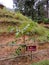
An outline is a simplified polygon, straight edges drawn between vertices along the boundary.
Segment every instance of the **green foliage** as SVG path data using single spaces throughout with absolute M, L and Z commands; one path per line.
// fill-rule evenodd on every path
M 16 53 L 17 55 L 21 55 L 22 51 L 20 50 L 24 50 L 22 49 L 26 47 L 26 45 L 21 45 L 17 48 L 19 49 L 16 49 Z
M 36 17 L 34 21 L 40 23 L 42 23 L 49 24 L 49 18 L 42 17 L 38 16 L 40 17 Z
M 45 61 L 41 61 L 36 63 L 30 64 L 33 65 L 49 65 L 49 60 L 43 60 Z
M 21 54 L 21 48 L 20 47 L 16 50 L 16 54 L 19 55 Z
M 27 35 L 28 34 L 34 36 L 34 35 L 37 35 L 37 40 L 42 40 L 42 41 L 44 40 L 45 41 L 45 40 L 49 40 L 49 29 L 44 28 L 43 26 L 39 25 L 35 22 L 30 19 L 30 18 L 27 17 L 22 15 L 20 12 L 15 13 L 15 12 L 8 11 L 4 9 L 2 10 L 2 9 L 0 9 L 0 21 L 3 22 L 9 25 L 5 25 L 5 24 L 4 25 L 3 24 L 2 25 L 0 25 L 0 31 L 2 33 L 2 32 L 8 32 L 9 33 L 9 32 L 16 32 L 16 37 L 19 37 L 23 35 Z M 12 25 L 11 23 L 13 23 Z M 34 39 L 35 39 L 35 36 Z M 45 39 L 44 39 L 45 36 Z M 8 24 L 8 23 L 10 23 Z M 3 29 L 5 29 L 3 30 Z M 9 24 L 10 24 L 10 25 Z
M 43 18 L 44 23 L 49 23 L 49 19 L 47 18 Z
M 13 1 L 16 6 L 17 8 L 18 6 L 18 9 L 21 13 L 27 15 L 27 16 L 31 16 L 31 18 L 34 18 L 35 13 L 34 6 L 33 8 L 35 1 L 33 0 L 15 0 Z M 17 12 L 17 9 L 15 9 L 16 10 Z M 18 2 L 18 5 L 17 4 Z M 14 8 L 15 8 L 15 7 L 14 6 Z M 24 9 L 23 10 L 23 8 L 24 8 Z
M 40 36 L 36 39 L 40 42 L 47 42 L 49 39 L 48 40 L 46 36 Z
M 33 20 L 42 21 L 42 19 L 43 17 L 48 17 L 48 0 L 41 0 L 42 1 L 38 0 L 38 2 L 36 0 L 14 0 L 13 2 L 14 2 L 15 5 L 16 5 L 16 11 L 18 7 L 18 10 L 23 14 L 33 19 Z M 46 8 L 45 5 L 47 5 Z M 35 3 L 36 3 L 36 6 Z M 37 2 L 37 3 L 36 2 Z M 34 6 L 35 5 L 35 6 Z M 15 8 L 15 7 L 14 8 Z
M 32 35 L 34 38 L 34 39 L 39 41 L 42 42 L 47 42 L 49 39 L 49 29 L 47 29 L 40 25 L 40 26 L 36 23 L 32 21 L 32 20 L 27 18 L 28 20 L 27 21 L 22 23 L 19 27 L 19 29 L 17 33 L 16 31 L 16 36 L 19 36 L 17 37 L 28 34 L 29 32 L 30 36 L 32 33 Z M 33 35 L 37 35 L 37 39 L 35 39 L 35 37 Z
M 8 26 L 8 27 L 7 31 L 9 32 L 13 32 L 17 29 L 13 26 Z
M 3 23 L 5 24 L 1 23 L 3 24 L 0 23 L 0 33 L 5 33 L 3 32 L 7 33 L 12 32 L 16 32 L 16 26 L 13 26 L 11 23 L 11 25 L 7 23 L 8 24 Z

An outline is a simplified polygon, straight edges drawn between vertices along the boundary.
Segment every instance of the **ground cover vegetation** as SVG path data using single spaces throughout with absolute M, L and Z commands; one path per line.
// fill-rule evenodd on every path
M 0 9 L 0 14 L 1 12 L 0 17 L 0 34 L 5 32 L 6 33 L 10 33 L 14 32 L 15 34 L 16 39 L 17 38 L 23 36 L 24 36 L 24 43 L 25 41 L 25 35 L 31 36 L 30 37 L 29 41 L 30 40 L 32 39 L 33 41 L 44 42 L 42 43 L 47 42 L 49 42 L 49 29 L 45 28 L 37 23 L 37 22 L 32 21 L 31 19 L 25 16 L 24 16 L 19 12 L 15 13 L 17 12 L 12 12 L 5 9 L 1 10 L 3 9 Z M 20 44 L 20 47 L 16 50 L 16 54 L 20 55 L 21 53 L 21 49 L 23 49 Z M 15 42 L 12 42 L 13 45 Z M 3 29 L 4 29 L 4 30 L 3 31 Z
M 35 11 L 31 6 L 33 6 L 34 5 L 34 0 L 31 0 L 31 1 L 25 1 L 25 6 L 24 9 L 25 9 L 24 12 L 22 10 L 20 6 L 20 10 L 17 13 L 15 8 L 15 12 L 14 11 L 9 11 L 7 9 L 4 8 L 3 9 L 0 9 L 0 34 L 2 34 L 2 33 L 9 33 L 9 34 L 14 32 L 16 40 L 11 42 L 10 42 L 10 44 L 16 44 L 16 40 L 17 40 L 17 38 L 22 37 L 23 36 L 24 42 L 23 43 L 25 43 L 25 36 L 30 36 L 30 38 L 28 40 L 33 40 L 34 44 L 35 44 L 35 42 L 41 42 L 41 43 L 49 42 L 49 29 L 46 28 L 45 27 L 38 24 L 38 22 L 42 22 L 42 23 L 49 23 L 49 18 L 47 18 L 47 16 L 45 16 L 45 14 L 42 13 L 46 11 L 44 11 L 42 6 L 43 6 L 43 3 L 42 2 L 37 2 L 39 3 L 36 10 L 38 9 L 38 11 Z M 21 45 L 16 49 L 16 51 L 15 51 L 17 55 L 19 55 L 22 54 L 21 50 L 22 51 L 22 49 L 24 49 L 26 47 L 25 45 L 24 46 L 23 45 L 22 46 Z M 49 65 L 49 61 L 48 60 L 45 60 L 45 61 L 40 61 L 40 62 L 34 63 L 32 65 Z M 22 1 L 22 2 L 19 2 L 19 5 L 21 5 L 21 3 L 24 2 Z M 38 17 L 36 12 L 38 12 Z M 36 16 L 35 13 L 36 13 Z M 30 5 L 28 6 L 28 5 Z M 41 16 L 39 17 L 39 16 Z M 30 2 L 30 3 L 29 2 Z M 31 2 L 32 2 L 32 3 Z M 28 3 L 29 3 L 29 4 Z M 31 3 L 31 4 L 30 4 Z M 35 12 L 34 12 L 35 11 Z
M 45 28 L 37 23 L 28 18 L 29 17 L 23 16 L 20 12 L 16 12 L 18 13 L 8 11 L 5 9 L 1 10 L 3 9 L 0 9 L 0 14 L 1 12 L 0 17 L 0 25 L 1 23 L 0 28 L 0 33 L 3 32 L 12 32 L 12 31 L 16 32 L 16 37 L 19 36 L 24 35 L 28 35 L 28 34 L 33 36 L 34 39 L 36 37 L 33 35 L 37 35 L 37 36 L 36 40 L 43 41 L 48 41 L 49 39 L 49 29 Z M 3 29 L 4 27 L 4 31 Z M 15 24 L 12 24 L 13 23 Z M 6 26 L 5 27 L 5 25 L 6 25 Z
M 49 60 L 45 60 L 35 63 L 31 64 L 33 65 L 49 65 Z

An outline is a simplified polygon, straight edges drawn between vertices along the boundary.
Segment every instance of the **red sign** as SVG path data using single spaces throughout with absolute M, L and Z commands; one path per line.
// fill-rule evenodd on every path
M 26 46 L 26 51 L 36 51 L 36 46 Z

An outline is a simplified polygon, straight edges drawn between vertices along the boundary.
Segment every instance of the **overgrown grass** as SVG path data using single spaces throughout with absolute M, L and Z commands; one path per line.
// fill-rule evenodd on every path
M 7 27 L 2 28 L 2 25 L 0 24 L 1 25 L 0 28 L 0 32 L 4 32 L 4 31 L 9 32 L 13 31 L 11 32 L 15 31 L 16 32 L 16 36 L 20 36 L 25 35 L 29 33 L 30 35 L 30 31 L 32 35 L 37 35 L 36 41 L 37 40 L 41 41 L 45 41 L 49 40 L 49 29 L 47 29 L 43 27 L 40 25 L 39 25 L 35 22 L 28 18 L 29 17 L 24 16 L 19 12 L 15 13 L 17 12 L 12 12 L 5 9 L 1 10 L 3 9 L 0 9 L 0 22 L 5 22 L 3 23 L 7 22 L 5 23 L 9 22 L 10 23 L 15 23 L 16 24 L 15 28 L 13 25 L 9 25 L 9 23 Z M 5 24 L 5 26 L 6 26 L 6 25 Z M 3 31 L 3 29 L 4 29 L 4 30 Z M 34 38 L 35 38 L 35 37 L 34 36 Z

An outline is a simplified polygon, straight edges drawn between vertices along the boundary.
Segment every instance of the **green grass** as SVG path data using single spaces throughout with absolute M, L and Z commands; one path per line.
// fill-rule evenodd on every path
M 49 60 L 44 60 L 36 63 L 30 64 L 33 65 L 49 65 Z
M 0 33 L 5 33 L 3 32 L 7 33 L 10 32 L 14 32 L 16 28 L 16 26 L 12 25 L 8 24 L 10 25 L 6 24 L 0 23 Z
M 46 41 L 49 40 L 49 29 L 47 29 L 33 21 L 30 19 L 28 17 L 24 16 L 19 12 L 16 13 L 16 12 L 12 12 L 5 9 L 3 9 L 4 10 L 0 9 L 0 22 L 3 22 L 8 24 L 8 26 L 5 25 L 5 24 L 4 25 L 1 25 L 1 23 L 0 23 L 0 31 L 2 33 L 2 32 L 13 32 L 13 31 L 16 32 L 16 38 L 17 36 L 22 36 L 22 35 L 25 35 L 29 33 L 30 34 L 31 31 L 31 33 L 35 39 L 34 35 L 37 35 L 37 37 L 36 40 L 39 40 L 39 41 Z M 13 24 L 11 24 L 11 23 L 14 23 L 14 27 Z M 8 23 L 10 23 L 9 25 Z M 16 25 L 15 25 L 16 24 Z

